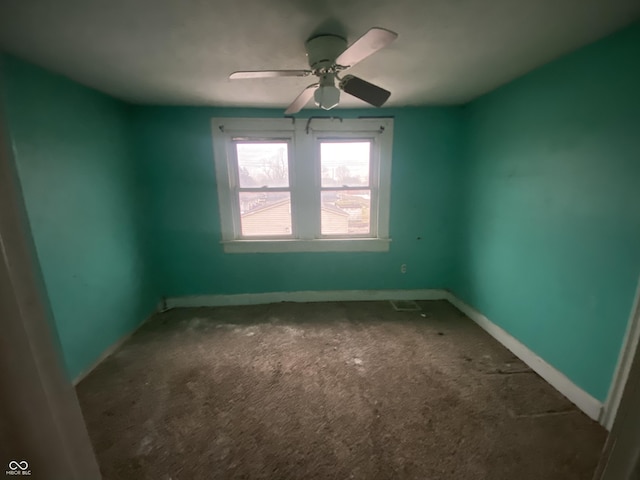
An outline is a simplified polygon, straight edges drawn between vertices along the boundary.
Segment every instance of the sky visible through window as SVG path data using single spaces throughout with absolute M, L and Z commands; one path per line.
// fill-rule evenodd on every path
M 236 145 L 237 153 L 240 188 L 277 187 L 289 187 L 288 158 L 288 143 L 239 143 Z
M 369 187 L 371 144 L 367 139 L 354 141 L 322 141 L 320 145 L 321 195 L 321 234 L 326 235 L 365 235 L 370 233 L 370 213 L 371 191 Z M 245 191 L 239 193 L 241 220 L 243 235 L 252 236 L 291 235 L 291 200 L 289 192 L 266 191 L 271 188 L 289 188 L 288 153 L 288 144 L 284 142 L 237 142 L 236 147 L 239 185 L 241 189 L 252 188 L 264 189 L 264 191 Z M 351 187 L 355 190 L 341 190 L 345 187 Z
M 326 235 L 365 235 L 370 233 L 370 213 L 371 191 L 367 189 L 357 190 L 332 190 L 332 188 L 351 187 L 369 187 L 371 145 L 370 141 L 343 141 L 341 142 L 322 142 L 320 147 L 321 159 L 322 186 L 323 190 L 321 196 L 322 209 L 321 214 L 321 234 Z M 340 219 L 340 213 L 345 215 Z
M 369 186 L 370 142 L 366 141 L 351 141 L 349 142 L 322 142 L 320 147 L 321 159 L 322 187 L 341 186 Z

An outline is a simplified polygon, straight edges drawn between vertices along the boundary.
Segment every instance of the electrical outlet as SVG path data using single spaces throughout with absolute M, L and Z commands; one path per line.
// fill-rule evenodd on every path
M 402 264 L 400 268 L 401 273 L 404 274 L 407 272 L 407 266 L 406 264 Z

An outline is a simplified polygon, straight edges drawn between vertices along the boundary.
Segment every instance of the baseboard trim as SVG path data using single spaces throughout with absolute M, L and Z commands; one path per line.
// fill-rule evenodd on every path
M 635 355 L 638 355 L 640 343 L 640 280 L 637 286 L 632 308 L 625 335 L 615 371 L 606 402 L 605 402 L 602 414 L 601 423 L 609 430 L 611 430 L 621 401 Z
M 448 291 L 441 289 L 418 289 L 414 290 L 351 290 L 278 292 L 243 294 L 172 297 L 166 298 L 166 309 L 188 307 L 209 307 L 266 304 L 285 302 L 294 302 L 298 303 L 307 302 L 350 301 L 410 300 L 442 300 L 448 298 Z
M 101 363 L 119 348 L 137 331 L 157 313 L 157 310 L 153 310 L 147 317 L 131 331 L 121 337 L 114 343 L 104 350 L 96 360 L 73 379 L 72 383 L 74 387 L 76 386 L 85 378 Z
M 447 300 L 472 320 L 526 364 L 552 386 L 573 403 L 583 412 L 592 419 L 600 422 L 603 404 L 595 398 L 572 382 L 569 378 L 500 327 L 492 322 L 485 316 L 450 293 Z

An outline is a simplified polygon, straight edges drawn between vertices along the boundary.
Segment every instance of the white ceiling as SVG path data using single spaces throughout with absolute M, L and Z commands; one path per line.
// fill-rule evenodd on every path
M 335 33 L 345 35 L 350 43 L 374 25 L 399 32 L 397 41 L 349 71 L 393 92 L 387 106 L 450 104 L 464 103 L 540 65 L 614 31 L 640 17 L 640 0 L 163 0 L 0 0 L 0 45 L 2 49 L 116 97 L 136 103 L 164 104 L 284 107 L 310 82 L 310 78 L 291 78 L 231 81 L 226 78 L 234 70 L 271 68 L 282 69 L 306 68 L 304 42 L 313 33 Z M 366 106 L 363 102 L 351 98 L 341 106 Z

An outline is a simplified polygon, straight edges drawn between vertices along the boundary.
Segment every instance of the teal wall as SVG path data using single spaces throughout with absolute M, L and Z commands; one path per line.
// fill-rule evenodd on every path
M 281 117 L 281 110 L 129 106 L 10 57 L 4 58 L 4 94 L 18 171 L 39 259 L 71 378 L 76 376 L 120 337 L 129 332 L 147 316 L 159 296 L 314 290 L 449 288 L 598 399 L 605 400 L 628 319 L 640 269 L 640 61 L 640 25 L 636 25 L 545 66 L 463 107 L 339 110 L 341 116 L 391 115 L 395 117 L 390 232 L 393 239 L 389 253 L 224 254 L 222 250 L 210 124 L 211 117 Z M 409 265 L 406 275 L 399 272 L 402 263 Z M 320 113 L 309 109 L 301 117 Z
M 70 378 L 75 377 L 94 362 L 104 350 L 138 325 L 152 310 L 156 302 L 156 293 L 145 268 L 137 208 L 140 198 L 137 189 L 127 107 L 118 101 L 6 55 L 2 59 L 3 89 L 2 93 L 18 173 L 39 261 Z
M 449 285 L 455 275 L 451 267 L 456 254 L 451 237 L 451 225 L 457 220 L 453 207 L 459 198 L 456 176 L 459 165 L 461 108 L 415 108 L 372 110 L 339 110 L 340 116 L 375 115 L 391 115 L 395 117 L 391 196 L 390 234 L 393 240 L 389 252 L 363 253 L 224 254 L 222 247 L 211 134 L 211 118 L 231 116 L 282 116 L 281 110 L 258 110 L 205 108 L 139 107 L 134 110 L 139 159 L 145 164 L 147 196 L 146 213 L 152 238 L 153 263 L 157 277 L 161 280 L 160 292 L 166 296 L 314 290 L 442 288 Z M 403 262 L 409 268 L 405 275 L 399 271 Z M 304 113 L 320 114 L 312 110 Z
M 466 232 L 459 232 L 460 272 L 454 292 L 487 316 L 599 400 L 605 400 L 627 324 L 640 270 L 640 23 L 545 66 L 466 106 L 466 214 L 462 217 Z

